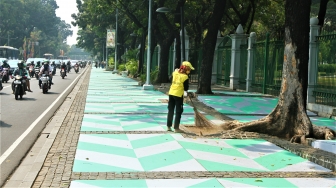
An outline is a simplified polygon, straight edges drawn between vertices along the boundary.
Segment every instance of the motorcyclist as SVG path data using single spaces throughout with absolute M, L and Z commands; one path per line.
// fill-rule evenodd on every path
M 51 65 L 51 69 L 53 73 L 53 75 L 56 74 L 56 67 L 57 69 L 55 62 L 56 61 L 52 61 Z
M 51 68 L 49 64 L 49 61 L 45 61 L 44 63 L 43 61 L 43 66 L 41 66 L 39 74 L 41 76 L 43 74 L 47 75 L 49 78 L 49 89 L 51 89 L 51 85 L 53 84 L 52 81 L 52 76 L 51 71 L 52 73 Z M 41 86 L 42 82 L 40 78 L 39 81 L 39 86 L 41 90 Z
M 41 66 L 41 62 L 39 61 L 38 60 L 35 67 L 40 68 Z
M 71 62 L 69 60 L 67 63 L 67 71 L 70 72 L 71 66 Z
M 3 68 L 7 68 L 10 69 L 10 65 L 6 62 L 8 62 L 8 60 L 3 60 L 2 68 L 3 66 Z
M 79 71 L 79 65 L 77 61 L 74 66 L 74 68 L 78 68 Z
M 29 66 L 28 71 L 32 70 L 31 71 L 33 72 L 32 74 L 33 76 L 35 72 L 34 72 L 34 68 L 35 66 L 34 61 L 31 61 L 30 65 Z
M 10 66 L 7 62 L 9 61 L 7 60 L 3 60 L 2 69 L 4 68 L 8 68 L 8 76 L 11 77 L 12 77 L 12 72 L 10 70 L 11 67 Z
M 23 77 L 25 76 L 27 77 L 26 81 L 27 89 L 28 92 L 32 92 L 32 90 L 30 88 L 30 84 L 29 80 L 30 78 L 24 66 L 24 61 L 22 61 L 18 63 L 17 62 L 18 68 L 14 70 L 13 74 L 14 78 L 16 75 L 19 75 Z M 12 88 L 14 88 L 14 84 L 12 81 Z M 25 88 L 24 90 L 24 95 L 25 93 Z M 14 95 L 14 91 L 13 89 L 13 93 Z
M 61 70 L 64 69 L 65 75 L 66 77 L 67 75 L 67 64 L 66 66 L 65 62 L 62 62 L 61 66 Z M 61 75 L 61 72 L 60 73 Z

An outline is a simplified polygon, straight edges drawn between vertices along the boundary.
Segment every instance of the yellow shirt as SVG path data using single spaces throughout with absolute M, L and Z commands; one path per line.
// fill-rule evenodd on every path
M 173 79 L 172 84 L 169 91 L 169 95 L 177 96 L 178 97 L 182 97 L 184 92 L 184 84 L 183 86 L 184 81 L 188 79 L 188 76 L 186 74 L 180 73 L 179 74 L 178 70 L 175 70 L 173 73 Z

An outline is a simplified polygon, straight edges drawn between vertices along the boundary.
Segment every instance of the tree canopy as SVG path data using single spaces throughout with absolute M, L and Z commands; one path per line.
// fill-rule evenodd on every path
M 33 43 L 35 46 L 35 55 L 47 53 L 59 54 L 59 50 L 63 49 L 66 53 L 69 48 L 66 43 L 67 36 L 72 36 L 71 25 L 57 17 L 55 12 L 58 7 L 55 0 L 0 0 L 0 15 L 1 19 L 0 24 L 0 45 L 7 45 L 23 49 L 23 45 L 26 38 L 26 48 L 32 48 Z M 40 52 L 36 51 L 37 45 L 39 46 Z M 8 42 L 8 37 L 9 39 L 9 45 Z

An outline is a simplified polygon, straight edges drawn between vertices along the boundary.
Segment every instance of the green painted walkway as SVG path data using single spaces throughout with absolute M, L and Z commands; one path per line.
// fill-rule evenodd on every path
M 186 138 L 182 135 L 165 131 L 166 125 L 167 103 L 160 102 L 169 97 L 157 91 L 144 91 L 134 80 L 111 74 L 100 69 L 92 69 L 84 116 L 73 168 L 73 172 L 114 172 L 118 173 L 131 172 L 168 172 L 172 174 L 180 172 L 193 172 L 197 171 L 206 172 L 227 171 L 236 172 L 312 172 L 329 172 L 329 170 L 289 152 L 263 139 L 220 139 Z M 175 178 L 169 179 L 133 179 L 107 180 L 80 180 L 72 181 L 70 187 L 195 187 L 335 187 L 335 178 L 210 178 L 203 177 L 188 179 Z M 207 104 L 215 106 L 216 110 L 234 117 L 239 117 L 239 121 L 250 121 L 269 112 L 275 105 L 277 100 L 272 98 L 232 96 L 228 98 L 203 97 L 199 98 Z M 181 124 L 194 124 L 193 108 L 185 104 Z M 317 118 L 315 114 L 310 114 L 311 118 Z M 247 116 L 252 113 L 257 116 Z M 214 117 L 207 116 L 210 120 Z M 116 131 L 112 133 L 107 131 Z

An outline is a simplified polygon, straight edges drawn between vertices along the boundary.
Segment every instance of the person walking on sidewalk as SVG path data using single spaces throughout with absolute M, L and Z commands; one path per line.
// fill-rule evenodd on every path
M 176 111 L 174 123 L 174 129 L 176 133 L 180 133 L 184 131 L 179 129 L 179 127 L 181 116 L 183 112 L 183 96 L 187 96 L 187 92 L 189 88 L 189 83 L 188 74 L 190 74 L 190 71 L 194 69 L 190 62 L 186 61 L 184 61 L 178 70 L 176 68 L 172 75 L 172 83 L 169 92 L 168 110 L 167 121 L 167 131 L 172 131 L 172 128 L 171 130 L 173 120 L 174 112 L 174 111 L 176 107 Z

